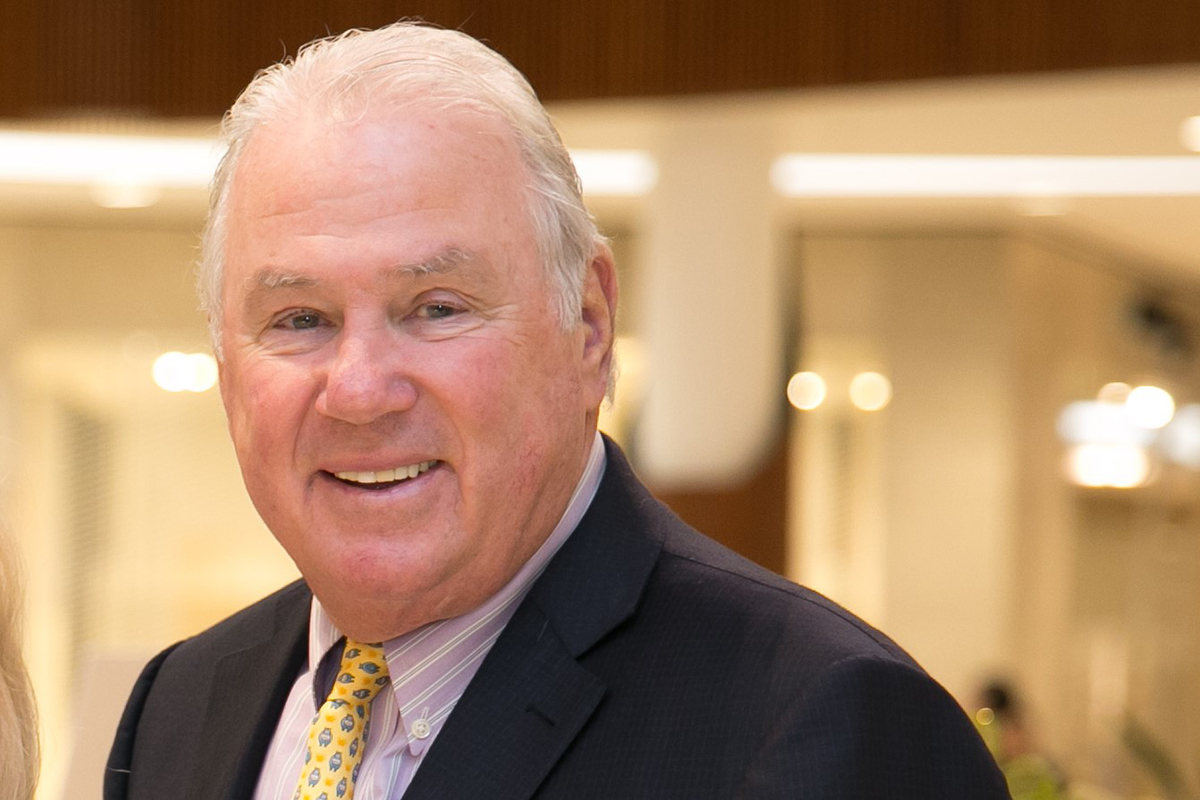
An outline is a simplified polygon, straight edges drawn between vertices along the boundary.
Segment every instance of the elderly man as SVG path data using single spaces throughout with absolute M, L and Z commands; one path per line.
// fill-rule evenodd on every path
M 317 43 L 255 79 L 225 120 L 230 148 L 218 175 L 203 254 L 202 291 L 220 361 L 221 391 L 247 490 L 305 579 L 158 656 L 143 672 L 120 725 L 106 775 L 105 798 L 395 799 L 400 798 L 1002 798 L 1002 778 L 956 703 L 895 644 L 828 601 L 756 567 L 689 529 L 641 487 L 619 450 L 596 432 L 598 408 L 609 386 L 617 289 L 611 255 L 584 208 L 570 158 L 529 86 L 506 61 L 462 33 L 403 24 Z

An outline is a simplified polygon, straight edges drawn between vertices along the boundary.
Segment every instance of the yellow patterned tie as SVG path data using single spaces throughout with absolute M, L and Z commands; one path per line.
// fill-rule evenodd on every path
M 322 705 L 314 718 L 309 734 L 307 751 L 294 800 L 352 800 L 365 745 L 365 739 L 369 723 L 371 702 L 377 692 L 389 680 L 387 666 L 381 644 L 363 644 L 347 640 L 338 673 L 328 699 Z

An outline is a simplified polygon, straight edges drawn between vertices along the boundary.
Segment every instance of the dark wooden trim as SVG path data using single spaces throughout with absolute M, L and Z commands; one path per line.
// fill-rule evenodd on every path
M 691 525 L 762 566 L 781 574 L 786 568 L 789 457 L 786 434 L 776 444 L 760 468 L 743 482 L 715 489 L 654 491 L 655 495 Z
M 374 27 L 405 16 L 419 16 L 487 40 L 526 73 L 545 100 L 694 94 L 916 79 L 1176 63 L 1200 61 L 1200 4 L 1192 0 L 713 0 L 607 0 L 591 3 L 568 0 L 207 0 L 20 0 L 5 7 L 6 43 L 0 51 L 0 115 L 12 117 L 109 112 L 175 117 L 219 115 L 257 70 L 281 58 L 312 38 L 351 27 Z

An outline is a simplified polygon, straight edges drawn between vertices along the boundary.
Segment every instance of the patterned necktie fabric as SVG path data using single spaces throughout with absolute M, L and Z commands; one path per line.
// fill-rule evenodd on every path
M 305 760 L 293 800 L 352 800 L 365 745 L 370 716 L 371 701 L 382 686 L 389 681 L 387 664 L 381 644 L 363 644 L 347 640 L 338 673 L 329 696 L 319 709 L 310 729 Z

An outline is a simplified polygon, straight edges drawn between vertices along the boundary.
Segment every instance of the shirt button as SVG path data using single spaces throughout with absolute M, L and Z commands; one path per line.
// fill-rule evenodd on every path
M 424 719 L 418 719 L 412 723 L 411 730 L 412 734 L 418 739 L 425 739 L 431 734 L 431 727 L 428 721 Z

